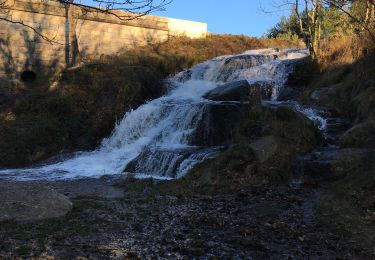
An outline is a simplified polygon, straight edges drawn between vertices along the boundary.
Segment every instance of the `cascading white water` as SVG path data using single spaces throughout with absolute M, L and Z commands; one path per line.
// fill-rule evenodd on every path
M 0 171 L 0 178 L 19 180 L 37 180 L 46 179 L 50 180 L 79 178 L 118 174 L 126 171 L 133 172 L 140 178 L 150 176 L 163 179 L 177 178 L 183 175 L 197 163 L 216 154 L 220 151 L 220 146 L 210 146 L 202 147 L 195 145 L 194 140 L 197 134 L 197 130 L 210 104 L 217 103 L 203 98 L 204 94 L 224 83 L 245 79 L 250 82 L 263 81 L 272 82 L 273 90 L 272 99 L 276 99 L 280 89 L 284 84 L 290 71 L 293 60 L 307 56 L 307 51 L 294 49 L 280 51 L 273 49 L 262 49 L 264 50 L 249 51 L 239 55 L 229 55 L 216 58 L 197 65 L 191 69 L 182 72 L 167 80 L 171 88 L 166 95 L 145 104 L 136 109 L 126 113 L 123 118 L 116 126 L 110 137 L 103 140 L 100 147 L 96 151 L 76 153 L 73 158 L 60 162 L 39 167 L 24 169 L 10 169 Z

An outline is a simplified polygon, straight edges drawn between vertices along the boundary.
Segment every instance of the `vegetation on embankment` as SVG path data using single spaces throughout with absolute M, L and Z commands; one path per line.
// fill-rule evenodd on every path
M 126 110 L 139 105 L 148 100 L 160 96 L 162 89 L 160 81 L 162 77 L 159 72 L 150 68 L 146 70 L 141 68 L 125 66 L 121 68 L 111 64 L 102 64 L 100 65 L 90 65 L 64 71 L 61 75 L 56 89 L 49 90 L 48 85 L 42 86 L 35 85 L 17 86 L 11 89 L 2 89 L 2 94 L 8 98 L 6 105 L 2 107 L 1 115 L 0 144 L 0 165 L 4 167 L 17 167 L 26 165 L 48 157 L 64 150 L 69 152 L 78 149 L 91 149 L 95 147 L 100 139 L 110 133 L 116 120 L 120 119 Z
M 319 59 L 300 65 L 296 74 L 298 78 L 294 84 L 300 89 L 299 99 L 303 102 L 335 109 L 344 117 L 348 119 L 352 127 L 341 136 L 338 144 L 343 148 L 353 149 L 353 153 L 359 149 L 368 152 L 368 156 L 361 164 L 345 169 L 345 177 L 337 181 L 327 184 L 327 188 L 323 194 L 319 203 L 319 209 L 323 216 L 322 220 L 336 232 L 346 236 L 367 248 L 371 248 L 375 241 L 375 214 L 375 152 L 375 57 L 375 44 L 362 36 L 353 35 L 338 38 L 325 43 L 322 47 Z
M 339 144 L 343 147 L 375 147 L 375 136 L 371 133 L 375 133 L 375 45 L 367 42 L 357 36 L 352 36 L 331 40 L 323 45 L 321 57 L 317 60 L 313 61 L 309 60 L 298 65 L 292 80 L 293 87 L 298 94 L 298 98 L 302 103 L 327 107 L 336 110 L 340 115 L 348 120 L 353 127 L 342 136 Z
M 116 121 L 121 119 L 125 112 L 161 95 L 164 90 L 162 80 L 169 75 L 195 64 L 220 55 L 239 53 L 247 50 L 268 47 L 291 47 L 299 45 L 299 41 L 292 41 L 259 39 L 243 36 L 221 35 L 210 35 L 205 39 L 172 38 L 167 42 L 124 51 L 118 55 L 103 57 L 99 60 L 92 61 L 75 68 L 66 69 L 51 79 L 39 79 L 35 82 L 27 84 L 16 82 L 0 89 L 0 125 L 0 167 L 17 167 L 24 166 L 63 152 L 94 149 L 102 138 L 108 136 L 113 128 Z
M 341 157 L 339 165 L 331 165 L 330 169 L 326 168 L 321 174 L 327 174 L 336 170 L 344 173 L 341 179 L 330 183 L 325 183 L 326 188 L 319 202 L 319 209 L 323 216 L 323 222 L 328 224 L 337 232 L 344 234 L 352 240 L 372 250 L 375 242 L 375 167 L 374 163 L 375 159 L 375 20 L 375 2 L 370 0 L 356 1 L 349 0 L 339 1 L 331 0 L 327 1 L 313 0 L 302 3 L 303 8 L 294 5 L 288 18 L 284 18 L 268 32 L 268 37 L 279 39 L 303 39 L 312 54 L 313 60 L 299 66 L 296 72 L 293 84 L 301 102 L 330 108 L 337 111 L 340 116 L 348 120 L 350 129 L 345 130 L 336 143 L 340 150 L 332 153 L 333 157 L 342 154 L 346 154 L 347 158 Z M 358 153 L 366 154 L 360 162 L 355 162 L 355 158 Z M 332 158 L 327 158 L 328 163 L 332 163 Z

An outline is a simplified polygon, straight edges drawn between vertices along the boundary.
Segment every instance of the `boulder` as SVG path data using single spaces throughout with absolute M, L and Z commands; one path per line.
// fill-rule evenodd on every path
M 251 143 L 250 146 L 255 156 L 260 163 L 262 163 L 266 161 L 273 156 L 276 152 L 278 147 L 278 143 L 275 137 L 271 136 L 265 136 Z
M 65 196 L 48 187 L 37 185 L 31 185 L 10 183 L 0 189 L 0 221 L 13 220 L 21 221 L 30 220 L 38 220 L 63 216 L 72 209 L 72 202 Z
M 373 121 L 368 121 L 355 125 L 344 133 L 341 137 L 339 141 L 340 145 L 344 147 L 375 147 L 375 122 Z
M 230 101 L 241 100 L 241 98 L 245 97 L 249 91 L 250 89 L 250 85 L 247 80 L 241 80 L 239 81 L 231 82 L 220 86 L 208 92 L 204 97 L 208 99 L 220 101 Z
M 266 104 L 265 114 L 267 122 L 264 126 L 268 125 L 270 129 L 270 134 L 276 136 L 279 141 L 292 146 L 297 153 L 310 151 L 323 143 L 323 137 L 321 132 L 312 121 L 299 111 L 296 111 L 294 107 L 287 104 L 282 104 L 270 105 Z
M 231 82 L 220 86 L 208 92 L 204 97 L 205 98 L 216 101 L 240 101 L 245 99 L 252 94 L 253 90 L 258 93 L 261 88 L 261 97 L 265 99 L 269 99 L 271 97 L 272 93 L 273 86 L 272 82 L 266 81 L 260 81 L 249 84 L 248 80 L 241 80 L 239 81 Z

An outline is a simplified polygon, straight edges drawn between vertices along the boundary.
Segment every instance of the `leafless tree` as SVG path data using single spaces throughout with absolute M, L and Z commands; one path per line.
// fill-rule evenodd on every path
M 298 17 L 299 29 L 303 37 L 305 43 L 308 48 L 313 59 L 317 58 L 319 56 L 322 19 L 322 12 L 324 8 L 329 7 L 338 9 L 343 14 L 348 16 L 352 22 L 356 24 L 369 35 L 373 42 L 375 43 L 374 26 L 375 28 L 375 0 L 281 0 L 279 6 L 279 7 L 287 5 L 293 7 L 295 15 Z M 360 3 L 365 7 L 361 18 L 357 17 L 350 12 L 349 7 L 356 3 Z
M 109 14 L 114 16 L 121 20 L 132 20 L 151 13 L 155 11 L 163 10 L 165 6 L 172 2 L 174 0 L 94 0 L 90 1 L 84 0 L 54 0 L 66 5 L 72 5 L 80 8 L 86 12 L 92 12 Z M 93 2 L 94 4 L 88 4 L 88 2 Z M 116 12 L 121 11 L 123 12 Z

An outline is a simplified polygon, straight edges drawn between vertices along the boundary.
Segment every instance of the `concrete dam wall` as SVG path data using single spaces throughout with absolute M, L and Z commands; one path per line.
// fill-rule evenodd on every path
M 51 0 L 8 0 L 7 5 L 9 9 L 7 13 L 0 13 L 1 17 L 9 18 L 18 23 L 9 23 L 0 19 L 0 78 L 16 78 L 25 70 L 29 70 L 42 74 L 49 74 L 70 64 L 74 64 L 78 52 L 81 59 L 97 58 L 105 54 L 115 54 L 122 49 L 153 43 L 166 41 L 171 36 L 183 35 L 193 38 L 207 37 L 207 24 L 203 23 L 148 15 L 132 20 L 121 20 L 113 15 L 94 12 L 86 12 L 82 9 L 72 6 L 67 6 Z M 34 29 L 50 41 L 45 40 L 32 29 Z

